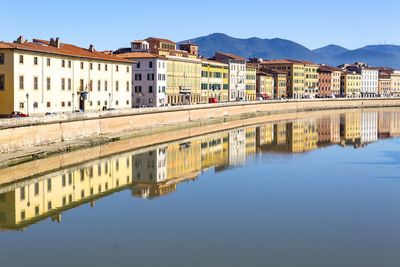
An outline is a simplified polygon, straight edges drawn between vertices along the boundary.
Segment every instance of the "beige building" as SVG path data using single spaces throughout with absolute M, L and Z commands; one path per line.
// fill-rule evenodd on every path
M 342 71 L 341 82 L 341 96 L 350 98 L 361 97 L 362 83 L 362 75 L 355 72 L 344 71 L 343 73 Z
M 50 112 L 71 112 L 77 109 L 88 111 L 97 111 L 110 108 L 122 109 L 131 107 L 131 64 L 127 60 L 96 51 L 92 45 L 87 49 L 63 43 L 57 38 L 50 41 L 35 39 L 31 42 L 26 41 L 22 36 L 12 43 L 0 42 L 0 113 L 8 114 L 14 111 L 18 111 L 32 115 Z
M 391 95 L 394 96 L 400 96 L 400 71 L 396 70 L 391 73 Z
M 228 91 L 229 87 L 228 76 L 229 68 L 227 64 L 222 63 L 212 60 L 208 60 L 202 59 L 201 85 L 202 103 L 207 103 L 224 102 L 228 102 Z
M 256 85 L 257 99 L 267 100 L 272 99 L 273 99 L 275 94 L 274 89 L 274 76 L 271 74 L 266 73 L 261 71 L 257 71 L 257 81 Z
M 391 95 L 391 89 L 392 81 L 389 73 L 381 71 L 379 72 L 378 89 L 378 95 L 382 97 L 390 97 Z
M 260 63 L 262 70 L 267 69 L 282 71 L 286 74 L 287 81 L 286 84 L 287 88 L 286 93 L 289 98 L 294 98 L 296 99 L 305 97 L 305 65 L 302 61 L 294 60 L 289 60 L 283 59 L 285 60 L 275 60 L 265 61 Z

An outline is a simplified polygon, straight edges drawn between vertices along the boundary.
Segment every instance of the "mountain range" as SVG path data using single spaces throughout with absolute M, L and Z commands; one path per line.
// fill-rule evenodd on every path
M 309 49 L 302 45 L 292 41 L 278 38 L 270 39 L 265 39 L 254 37 L 246 39 L 235 38 L 222 33 L 215 33 L 208 35 L 183 41 L 178 43 L 191 42 L 199 45 L 200 54 L 207 57 L 213 56 L 216 51 L 231 53 L 247 58 L 257 57 L 268 59 L 291 59 L 306 60 L 335 66 L 346 63 L 352 63 L 360 61 L 375 66 L 382 66 L 394 68 L 400 68 L 400 46 L 396 45 L 370 45 L 360 48 L 352 50 L 333 44 L 313 50 Z

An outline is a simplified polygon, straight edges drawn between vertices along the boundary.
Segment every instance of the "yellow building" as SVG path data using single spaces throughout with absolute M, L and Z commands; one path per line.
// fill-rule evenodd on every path
M 201 155 L 202 169 L 207 169 L 213 167 L 217 167 L 224 166 L 228 164 L 228 160 L 226 155 L 224 155 L 224 148 L 223 146 L 224 142 L 224 138 L 227 138 L 228 134 L 225 132 L 221 133 L 217 133 L 202 138 L 201 149 Z
M 296 99 L 304 97 L 305 77 L 305 66 L 302 61 L 292 60 L 273 60 L 269 61 L 265 61 L 260 64 L 262 69 L 271 69 L 281 71 L 283 71 L 286 75 L 287 80 L 286 84 L 287 88 L 286 93 L 289 98 L 294 98 Z
M 227 102 L 229 94 L 229 84 L 228 75 L 229 69 L 227 64 L 222 63 L 211 60 L 202 60 L 201 83 L 201 103 L 207 103 L 215 101 L 222 102 Z
M 252 155 L 254 155 L 256 152 L 256 127 L 248 127 L 245 129 L 245 133 L 246 153 L 247 156 Z
M 63 43 L 58 39 L 43 40 L 35 39 L 30 43 L 21 36 L 13 43 L 0 42 L 0 114 L 9 114 L 14 111 L 32 114 L 44 114 L 48 112 L 72 112 L 77 109 L 89 111 L 97 111 L 107 108 L 125 109 L 131 107 L 131 64 L 128 60 L 96 51 L 92 45 L 87 49 L 70 44 Z
M 315 98 L 315 97 L 318 92 L 318 86 L 319 78 L 318 69 L 318 65 L 315 64 L 311 62 L 305 61 L 304 62 L 304 71 L 305 75 L 304 84 L 304 96 L 310 98 Z
M 255 101 L 257 97 L 256 92 L 256 78 L 257 66 L 254 65 L 250 63 L 247 63 L 246 66 L 246 74 L 245 89 L 246 87 L 245 94 L 245 100 L 248 101 Z
M 362 84 L 362 75 L 355 72 L 351 72 L 345 71 L 342 73 L 341 80 L 341 93 L 342 97 L 352 97 L 352 98 L 361 96 Z
M 274 82 L 274 78 L 272 74 L 269 74 L 261 71 L 257 71 L 257 83 L 256 85 L 257 99 L 261 100 L 262 99 L 264 100 L 273 99 L 275 94 L 274 91 L 275 86 Z

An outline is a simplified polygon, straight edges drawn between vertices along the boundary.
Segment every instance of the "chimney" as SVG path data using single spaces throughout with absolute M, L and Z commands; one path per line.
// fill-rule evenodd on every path
M 94 46 L 92 45 L 94 44 L 90 44 L 89 49 L 90 52 L 94 52 L 95 50 Z
M 17 43 L 21 44 L 26 42 L 25 38 L 21 35 L 22 36 L 19 36 L 15 42 L 16 43 Z
M 55 47 L 60 48 L 60 40 L 57 36 L 57 38 L 53 39 L 55 38 L 51 38 L 50 41 L 49 45 Z

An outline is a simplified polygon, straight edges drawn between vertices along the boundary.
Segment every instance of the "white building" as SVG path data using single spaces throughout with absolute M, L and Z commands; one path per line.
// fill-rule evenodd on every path
M 241 166 L 245 164 L 246 158 L 246 132 L 244 128 L 239 129 L 233 130 L 229 132 L 229 152 L 228 156 L 229 162 L 229 166 Z
M 71 112 L 78 108 L 87 111 L 97 111 L 110 108 L 122 109 L 131 107 L 131 63 L 127 60 L 96 51 L 92 45 L 86 49 L 69 44 L 61 43 L 58 38 L 49 41 L 35 39 L 30 43 L 22 37 L 12 43 L 0 42 L 0 114 L 8 114 L 14 111 L 18 111 L 32 115 L 37 114 L 43 114 L 47 112 Z
M 361 144 L 374 142 L 378 140 L 378 113 L 376 112 L 363 112 L 361 115 Z
M 246 78 L 246 60 L 239 56 L 231 54 L 226 53 L 216 52 L 214 59 L 219 62 L 223 63 L 228 64 L 229 68 L 229 98 L 228 96 L 229 101 L 237 101 L 244 100 L 245 98 L 246 82 L 245 84 Z
M 140 40 L 131 42 L 131 47 L 130 51 L 120 51 L 123 53 L 115 52 L 118 57 L 127 59 L 133 61 L 132 70 L 132 107 L 139 107 L 143 106 L 150 107 L 163 106 L 167 104 L 166 99 L 166 93 L 167 81 L 166 77 L 167 73 L 167 58 L 149 52 L 149 42 Z

